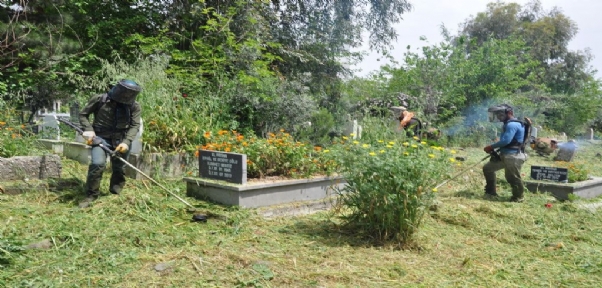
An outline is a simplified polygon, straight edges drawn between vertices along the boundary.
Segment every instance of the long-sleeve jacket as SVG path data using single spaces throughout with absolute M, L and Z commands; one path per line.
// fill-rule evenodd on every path
M 104 94 L 100 94 L 91 97 L 87 104 L 80 112 L 79 120 L 84 131 L 94 131 L 99 136 L 109 138 L 131 146 L 131 143 L 140 129 L 141 117 L 141 107 L 139 103 L 135 102 L 131 105 L 119 103 L 112 100 Z M 89 115 L 94 115 L 93 123 L 90 123 Z

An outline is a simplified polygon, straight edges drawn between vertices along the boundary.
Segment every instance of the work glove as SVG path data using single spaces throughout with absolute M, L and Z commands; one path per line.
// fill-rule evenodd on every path
M 124 143 L 120 143 L 115 149 L 116 152 L 123 153 L 127 152 L 129 150 L 129 146 L 128 145 Z
M 494 148 L 490 145 L 485 147 L 484 146 L 484 151 L 489 154 L 492 152 L 493 152 Z
M 82 134 L 83 137 L 88 145 L 92 145 L 93 144 L 93 140 L 96 136 L 94 131 L 84 131 Z

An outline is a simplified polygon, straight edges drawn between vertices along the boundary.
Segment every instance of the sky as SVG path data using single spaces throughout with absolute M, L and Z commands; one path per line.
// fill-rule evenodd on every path
M 398 37 L 391 54 L 397 62 L 401 62 L 407 46 L 411 45 L 413 51 L 420 47 L 436 44 L 442 41 L 440 25 L 444 24 L 452 35 L 456 35 L 460 24 L 468 18 L 486 10 L 487 4 L 495 0 L 409 0 L 413 7 L 411 11 L 403 15 L 403 20 L 395 25 Z M 594 57 L 590 65 L 598 71 L 595 77 L 602 78 L 602 20 L 602 0 L 540 0 L 544 10 L 549 11 L 555 6 L 561 9 L 563 13 L 577 24 L 579 31 L 569 44 L 569 50 L 582 50 L 589 48 Z M 368 51 L 368 46 L 361 48 L 369 53 L 362 62 L 350 67 L 357 70 L 356 75 L 365 76 L 389 62 L 377 53 Z M 523 5 L 531 1 L 528 0 L 516 0 L 514 1 L 502 1 L 508 3 L 514 2 Z M 420 40 L 421 36 L 427 37 L 428 43 Z

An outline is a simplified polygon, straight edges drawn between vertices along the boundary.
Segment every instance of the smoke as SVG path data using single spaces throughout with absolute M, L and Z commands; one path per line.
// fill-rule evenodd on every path
M 449 126 L 441 129 L 444 135 L 453 137 L 456 136 L 466 136 L 475 134 L 489 134 L 496 130 L 496 126 L 492 125 L 493 123 L 488 122 L 488 116 L 487 109 L 491 106 L 496 105 L 491 101 L 485 101 L 485 102 L 473 104 L 466 107 L 460 112 L 461 116 L 455 118 L 448 122 Z
M 514 116 L 519 119 L 526 117 L 532 118 L 533 117 L 540 113 L 537 109 L 515 105 L 511 101 L 495 100 L 484 100 L 484 101 L 467 106 L 460 112 L 461 116 L 455 118 L 448 122 L 449 126 L 441 129 L 444 135 L 451 137 L 459 136 L 480 136 L 492 139 L 499 137 L 499 133 L 501 130 L 501 124 L 498 122 L 492 123 L 488 121 L 488 113 L 487 111 L 489 107 L 502 104 L 508 104 L 513 107 Z

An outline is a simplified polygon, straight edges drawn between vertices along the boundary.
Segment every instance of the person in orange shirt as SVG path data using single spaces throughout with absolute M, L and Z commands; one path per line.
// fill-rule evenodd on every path
M 402 111 L 399 115 L 398 119 L 400 124 L 399 125 L 399 130 L 405 130 L 408 137 L 412 137 L 417 136 L 415 137 L 421 138 L 420 132 L 422 131 L 422 122 L 418 119 L 414 117 L 415 113 L 409 111 L 404 107 L 392 107 L 393 110 Z

